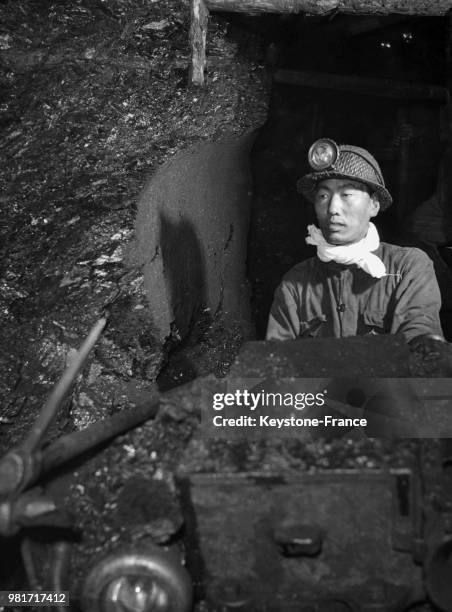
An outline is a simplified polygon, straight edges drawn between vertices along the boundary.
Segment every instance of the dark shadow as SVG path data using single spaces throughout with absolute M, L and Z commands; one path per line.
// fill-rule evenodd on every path
M 168 283 L 170 300 L 170 309 L 174 318 L 171 324 L 171 335 L 167 342 L 167 351 L 173 361 L 177 361 L 177 371 L 183 373 L 183 379 L 173 377 L 171 360 L 161 371 L 158 378 L 159 389 L 163 391 L 194 378 L 197 374 L 196 366 L 179 351 L 187 344 L 197 340 L 196 336 L 201 333 L 199 324 L 203 317 L 203 311 L 207 303 L 206 286 L 206 270 L 203 251 L 195 227 L 192 222 L 182 217 L 176 223 L 163 213 L 160 213 L 160 240 L 165 277 Z
M 301 204 L 296 188 L 296 181 L 300 174 L 300 167 L 304 165 L 305 153 L 312 136 L 311 118 L 314 112 L 312 100 L 306 100 L 298 104 L 292 104 L 281 96 L 281 92 L 274 87 L 270 105 L 269 119 L 260 132 L 255 142 L 251 156 L 251 165 L 254 187 L 248 245 L 248 267 L 247 271 L 252 290 L 251 306 L 258 339 L 263 338 L 274 291 L 284 273 L 297 263 L 312 255 L 314 250 L 306 245 L 304 238 L 307 225 L 315 220 L 310 206 Z
M 203 251 L 193 223 L 181 217 L 179 221 L 174 222 L 162 212 L 160 218 L 160 241 L 165 275 L 170 289 L 171 309 L 174 315 L 174 321 L 179 330 L 183 332 L 189 328 L 190 324 L 206 301 L 205 288 L 205 268 Z

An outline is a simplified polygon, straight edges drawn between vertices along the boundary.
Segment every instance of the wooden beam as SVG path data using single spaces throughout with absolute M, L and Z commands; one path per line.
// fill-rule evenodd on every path
M 325 20 L 321 20 L 314 24 L 310 25 L 309 29 L 302 35 L 310 41 L 311 41 L 320 35 L 329 39 L 345 37 L 351 37 L 358 36 L 379 30 L 388 28 L 398 24 L 410 22 L 410 18 L 406 16 L 394 15 L 384 17 L 358 17 L 355 19 L 351 19 L 347 16 L 339 16 L 325 24 Z
M 406 16 L 394 15 L 384 17 L 364 17 L 355 20 L 351 20 L 346 17 L 347 23 L 344 28 L 346 35 L 353 36 L 360 36 L 360 35 L 394 26 L 403 22 L 407 22 L 408 18 Z M 331 25 L 328 25 L 328 29 L 335 23 L 332 21 Z
M 447 14 L 446 25 L 447 23 L 446 32 L 446 39 L 445 43 L 446 57 L 446 85 L 450 93 L 452 92 L 452 10 Z M 442 132 L 443 139 L 450 141 L 452 137 L 452 106 L 450 103 L 445 115 L 448 124 L 447 129 Z
M 209 13 L 204 0 L 191 0 L 191 18 L 190 33 L 191 61 L 189 75 L 189 81 L 192 85 L 201 86 L 204 84 L 204 71 L 206 60 L 206 38 L 208 23 Z
M 207 8 L 212 11 L 240 12 L 249 14 L 264 13 L 305 13 L 311 15 L 320 15 L 332 13 L 340 13 L 354 15 L 387 15 L 392 14 L 426 16 L 444 16 L 452 6 L 452 0 L 205 0 Z
M 398 219 L 402 224 L 408 213 L 408 187 L 410 179 L 410 165 L 409 161 L 410 145 L 410 136 L 404 133 L 404 126 L 408 123 L 406 110 L 403 106 L 398 109 L 397 118 L 398 131 L 400 135 L 400 140 L 397 153 L 397 190 L 396 211 Z
M 250 14 L 271 13 L 304 13 L 310 15 L 333 15 L 338 14 L 382 16 L 392 15 L 413 16 L 445 16 L 452 7 L 452 0 L 190 0 L 191 12 L 190 38 L 191 54 L 191 60 L 189 80 L 193 85 L 204 85 L 204 71 L 206 60 L 206 39 L 209 11 L 217 11 L 234 12 Z
M 274 80 L 279 83 L 322 89 L 330 89 L 364 95 L 400 99 L 406 101 L 415 100 L 430 101 L 445 104 L 449 99 L 449 93 L 447 89 L 441 86 L 392 80 L 323 73 L 303 71 L 281 70 L 275 71 Z

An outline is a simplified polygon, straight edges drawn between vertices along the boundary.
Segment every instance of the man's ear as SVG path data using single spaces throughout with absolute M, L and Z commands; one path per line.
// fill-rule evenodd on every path
M 371 218 L 375 217 L 378 213 L 380 209 L 380 204 L 377 193 L 373 193 L 371 196 L 371 205 L 370 216 Z

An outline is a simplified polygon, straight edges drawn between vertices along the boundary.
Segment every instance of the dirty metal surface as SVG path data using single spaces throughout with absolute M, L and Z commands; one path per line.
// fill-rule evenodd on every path
M 401 335 L 389 335 L 360 336 L 341 338 L 321 338 L 297 340 L 281 342 L 271 341 L 257 341 L 245 343 L 229 372 L 230 377 L 249 376 L 291 377 L 318 377 L 331 376 L 336 378 L 354 376 L 392 378 L 403 377 L 452 377 L 452 345 L 446 342 L 421 342 L 409 347 Z
M 375 337 L 322 338 L 277 342 L 249 342 L 243 345 L 239 355 L 230 371 L 230 377 L 236 376 L 315 377 L 332 376 L 336 377 L 356 375 L 374 377 L 410 377 L 409 356 L 409 349 L 402 337 L 391 335 L 384 335 Z
M 209 605 L 209 610 L 220 609 L 229 597 L 228 605 L 248 610 L 306 610 L 303 604 L 320 600 L 349 602 L 352 607 L 340 609 L 389 610 L 396 603 L 408 599 L 422 584 L 420 567 L 414 564 L 410 551 L 419 520 L 416 481 L 409 470 L 379 471 L 338 470 L 330 472 L 289 476 L 254 473 L 240 474 L 193 475 L 184 483 L 193 514 L 187 519 L 196 532 L 195 550 L 191 555 L 191 571 Z M 281 548 L 281 533 L 291 534 L 295 549 Z M 309 548 L 305 547 L 309 532 L 313 534 Z

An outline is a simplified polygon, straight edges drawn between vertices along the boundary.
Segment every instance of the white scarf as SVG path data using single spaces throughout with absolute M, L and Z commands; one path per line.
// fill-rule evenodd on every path
M 345 245 L 331 245 L 325 239 L 322 232 L 314 225 L 308 225 L 308 231 L 309 235 L 306 238 L 306 242 L 317 247 L 317 255 L 322 262 L 334 261 L 340 264 L 350 265 L 355 264 L 373 277 L 377 278 L 381 278 L 386 275 L 386 270 L 385 265 L 381 259 L 372 253 L 378 248 L 380 241 L 377 229 L 373 223 L 369 223 L 369 228 L 367 234 L 363 239 L 356 243 Z

